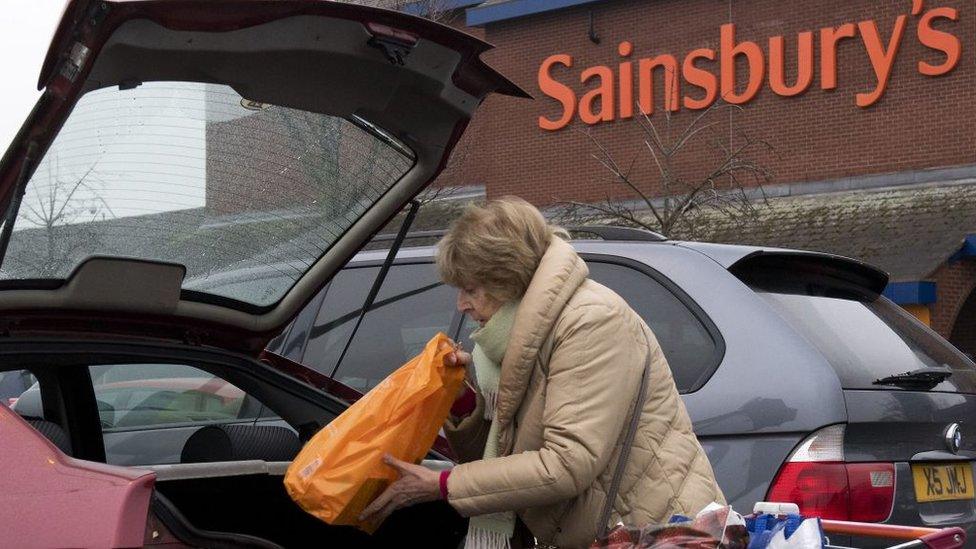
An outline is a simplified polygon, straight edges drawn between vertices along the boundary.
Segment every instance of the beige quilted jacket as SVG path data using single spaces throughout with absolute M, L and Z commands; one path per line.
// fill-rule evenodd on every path
M 658 343 L 643 320 L 614 292 L 586 278 L 589 270 L 569 244 L 555 237 L 539 266 L 517 312 L 512 334 L 503 362 L 496 412 L 499 423 L 499 459 L 481 460 L 488 430 L 481 399 L 475 412 L 456 425 L 449 423 L 444 430 L 462 463 L 454 468 L 448 482 L 449 501 L 464 517 L 513 509 L 541 544 L 563 547 L 586 547 L 592 542 L 631 415 L 648 352 L 652 357 L 646 402 L 610 521 L 638 525 L 665 521 L 673 514 L 693 514 L 712 501 L 725 502 L 709 462 L 698 441 Z

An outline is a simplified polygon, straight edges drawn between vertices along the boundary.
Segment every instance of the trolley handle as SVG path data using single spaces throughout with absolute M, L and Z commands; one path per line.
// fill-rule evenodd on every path
M 963 547 L 966 540 L 966 532 L 957 527 L 940 529 L 932 528 L 843 521 L 822 519 L 821 523 L 824 532 L 829 534 L 857 536 L 902 540 L 910 542 L 890 548 L 897 549 L 913 547 L 936 549 L 954 549 Z

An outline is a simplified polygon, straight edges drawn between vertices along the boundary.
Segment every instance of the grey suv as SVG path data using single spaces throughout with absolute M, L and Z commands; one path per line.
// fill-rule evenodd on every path
M 972 460 L 976 455 L 976 439 L 970 419 L 976 415 L 976 366 L 954 347 L 881 294 L 888 280 L 884 272 L 858 261 L 825 254 L 779 249 L 667 241 L 642 233 L 616 233 L 641 240 L 581 240 L 573 243 L 589 265 L 591 278 L 618 292 L 646 320 L 657 336 L 725 494 L 736 509 L 749 510 L 759 500 L 795 501 L 809 514 L 845 520 L 964 527 L 971 536 L 976 530 Z M 455 291 L 439 282 L 433 263 L 433 247 L 402 248 L 352 341 L 348 341 L 387 252 L 362 252 L 341 271 L 270 348 L 364 393 L 418 351 L 427 339 L 440 330 L 466 343 L 473 326 L 455 308 Z

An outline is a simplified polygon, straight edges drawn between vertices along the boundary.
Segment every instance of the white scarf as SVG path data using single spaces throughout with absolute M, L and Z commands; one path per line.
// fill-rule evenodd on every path
M 519 302 L 515 301 L 504 305 L 488 320 L 484 326 L 472 333 L 471 338 L 476 344 L 472 353 L 478 387 L 485 401 L 485 419 L 491 421 L 483 458 L 490 459 L 498 457 L 498 423 L 494 418 L 501 372 L 501 365 L 514 321 Z M 465 549 L 510 549 L 510 539 L 513 535 L 516 521 L 515 512 L 509 511 L 471 517 L 469 527 L 464 545 Z

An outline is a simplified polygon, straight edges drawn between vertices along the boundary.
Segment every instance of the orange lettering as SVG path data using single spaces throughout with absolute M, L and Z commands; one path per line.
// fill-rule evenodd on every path
M 764 64 L 762 49 L 753 42 L 747 41 L 737 44 L 735 42 L 735 24 L 729 23 L 721 26 L 721 35 L 720 39 L 721 55 L 720 61 L 721 69 L 721 95 L 724 100 L 733 104 L 741 104 L 750 101 L 758 92 L 762 85 L 764 77 Z M 738 55 L 743 55 L 747 58 L 749 66 L 749 76 L 745 91 L 740 94 L 736 94 L 736 59 Z
M 865 108 L 877 102 L 885 92 L 900 44 L 907 19 L 907 15 L 901 15 L 896 20 L 895 26 L 886 51 L 876 25 L 873 21 L 866 21 L 858 23 L 858 27 L 877 78 L 877 84 L 871 93 L 856 93 L 856 104 L 860 107 Z
M 632 118 L 634 105 L 633 94 L 633 63 L 629 61 L 625 62 L 621 62 L 619 66 L 619 102 L 620 118 L 625 119 Z M 625 41 L 620 44 L 618 48 L 618 53 L 623 57 L 629 57 L 633 50 L 631 43 Z
M 807 90 L 812 82 L 813 76 L 813 32 L 801 32 L 798 37 L 798 54 L 797 79 L 794 85 L 788 86 L 785 81 L 784 38 L 780 36 L 770 38 L 769 67 L 769 78 L 770 88 L 778 95 L 786 97 L 797 95 Z
M 701 99 L 695 99 L 687 95 L 683 99 L 684 106 L 689 109 L 704 109 L 708 107 L 715 101 L 718 91 L 718 78 L 710 72 L 695 66 L 695 59 L 715 60 L 715 52 L 710 49 L 701 48 L 690 52 L 683 61 L 683 76 L 687 83 L 704 90 L 705 94 Z
M 665 91 L 664 108 L 670 111 L 676 111 L 680 108 L 679 97 L 679 86 L 677 76 L 677 60 L 671 55 L 665 54 L 650 58 L 641 59 L 639 63 L 639 103 L 641 110 L 644 114 L 650 115 L 654 112 L 653 89 L 653 70 L 658 67 L 664 69 L 664 87 Z
M 611 122 L 614 118 L 614 108 L 613 71 L 607 66 L 596 66 L 587 69 L 581 73 L 581 83 L 585 84 L 593 78 L 599 78 L 599 85 L 594 89 L 588 92 L 580 99 L 579 110 L 579 117 L 585 123 L 591 125 L 601 122 Z M 600 104 L 600 113 L 594 113 L 594 104 L 599 98 Z
M 918 39 L 925 46 L 933 50 L 939 51 L 945 54 L 946 59 L 941 65 L 933 65 L 924 61 L 918 62 L 918 70 L 922 75 L 937 76 L 945 74 L 954 69 L 961 57 L 961 42 L 957 37 L 949 33 L 932 28 L 932 20 L 938 18 L 944 18 L 954 21 L 958 20 L 958 11 L 952 8 L 941 7 L 929 11 L 920 19 L 918 26 Z
M 575 113 L 576 97 L 572 89 L 554 79 L 550 72 L 552 66 L 557 63 L 567 67 L 572 67 L 572 57 L 564 54 L 558 54 L 549 57 L 542 62 L 538 74 L 538 84 L 541 91 L 561 103 L 563 110 L 562 117 L 553 121 L 539 115 L 538 121 L 539 127 L 545 130 L 555 131 L 564 127 L 570 122 Z
M 821 89 L 828 90 L 837 88 L 837 52 L 836 47 L 838 42 L 843 39 L 856 37 L 856 26 L 852 23 L 848 23 L 836 28 L 824 28 L 820 30 L 821 38 Z

